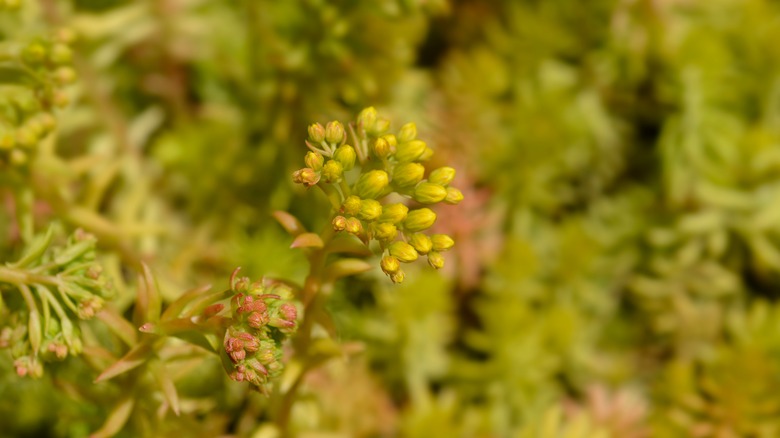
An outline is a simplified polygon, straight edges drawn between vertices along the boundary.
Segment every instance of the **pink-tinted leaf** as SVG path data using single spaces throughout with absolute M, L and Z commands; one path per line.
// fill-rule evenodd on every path
M 286 212 L 282 211 L 276 211 L 272 213 L 273 216 L 287 232 L 293 236 L 297 236 L 298 235 L 306 232 L 306 230 L 297 218 Z
M 135 401 L 132 396 L 128 396 L 120 401 L 111 412 L 102 427 L 94 433 L 90 435 L 90 438 L 107 438 L 115 435 L 122 430 L 131 415 Z
M 172 336 L 185 331 L 199 331 L 199 326 L 187 318 L 177 318 L 175 319 L 161 321 L 158 323 L 146 323 L 139 328 L 141 332 L 167 336 Z
M 324 244 L 320 236 L 314 233 L 304 233 L 297 236 L 293 241 L 290 247 L 293 248 L 322 248 Z
M 228 317 L 220 316 L 214 316 L 202 322 L 200 325 L 207 328 L 212 332 L 218 334 L 223 334 L 226 328 L 233 323 L 233 319 Z
M 155 361 L 150 364 L 152 373 L 156 381 L 160 387 L 166 399 L 176 415 L 180 415 L 180 407 L 178 395 L 173 381 L 166 369 L 161 363 Z
M 97 314 L 97 318 L 103 322 L 106 326 L 124 342 L 129 346 L 134 346 L 137 342 L 137 333 L 135 327 L 123 317 L 117 313 L 115 308 L 108 306 L 103 309 Z
M 81 357 L 93 370 L 98 371 L 104 370 L 109 365 L 117 361 L 119 359 L 105 348 L 94 346 L 84 346 Z
M 141 365 L 149 359 L 153 353 L 153 350 L 150 343 L 146 342 L 143 342 L 132 349 L 120 359 L 105 370 L 95 379 L 95 383 L 105 381 L 131 370 Z
M 84 356 L 99 358 L 105 360 L 115 361 L 118 359 L 110 351 L 102 347 L 91 345 L 84 345 L 82 352 Z
M 157 323 L 147 323 L 141 326 L 139 330 L 145 333 L 161 336 L 169 336 L 178 338 L 205 349 L 208 351 L 216 351 L 218 344 L 215 340 L 215 336 L 223 335 L 224 330 L 215 324 L 210 324 L 211 320 L 204 324 L 198 324 L 188 319 L 182 318 L 173 320 L 164 321 Z
M 225 291 L 214 292 L 207 294 L 201 295 L 191 300 L 189 308 L 181 313 L 181 317 L 188 318 L 202 314 L 205 309 L 210 306 L 233 295 L 233 290 L 223 290 Z
M 199 332 L 187 331 L 189 332 L 181 332 L 174 335 L 173 336 L 210 352 L 217 352 L 221 344 L 221 340 L 224 335 L 224 330 L 222 335 L 219 339 L 214 335 L 209 335 Z
M 145 263 L 142 263 L 143 274 L 138 276 L 138 291 L 136 301 L 136 305 L 134 313 L 134 321 L 138 324 L 150 321 L 155 321 L 159 320 L 162 302 L 157 286 L 150 269 Z
M 186 292 L 170 304 L 163 313 L 161 319 L 168 319 L 178 317 L 183 310 L 192 302 L 197 298 L 204 295 L 207 291 L 211 289 L 211 285 L 204 285 Z
M 158 324 L 147 322 L 149 323 L 145 323 L 137 329 L 143 333 L 150 334 L 155 334 L 160 335 L 161 333 Z
M 211 305 L 205 308 L 201 314 L 201 317 L 206 320 L 218 314 L 225 308 L 224 304 L 219 303 L 217 304 Z
M 149 307 L 147 311 L 147 321 L 154 321 L 158 320 L 162 309 L 162 299 L 159 292 L 156 281 L 153 276 L 151 270 L 147 264 L 142 263 L 143 273 L 143 278 L 146 285 L 147 293 L 149 300 Z

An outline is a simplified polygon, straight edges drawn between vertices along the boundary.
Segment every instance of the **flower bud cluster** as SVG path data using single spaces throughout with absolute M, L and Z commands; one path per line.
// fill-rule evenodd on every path
M 231 300 L 232 322 L 227 329 L 224 340 L 224 348 L 233 368 L 228 370 L 231 379 L 240 382 L 247 381 L 263 392 L 267 392 L 274 378 L 281 373 L 283 366 L 281 361 L 283 341 L 297 330 L 298 309 L 291 300 L 292 292 L 286 287 L 279 285 L 265 287 L 260 281 L 250 284 L 248 278 L 244 277 L 232 283 L 232 290 L 236 293 Z
M 374 108 L 367 108 L 360 113 L 355 124 L 349 125 L 354 147 L 346 144 L 347 138 L 343 125 L 338 122 L 331 122 L 326 125 L 314 124 L 309 127 L 308 152 L 304 160 L 307 166 L 293 173 L 293 180 L 307 187 L 320 186 L 332 199 L 336 194 L 341 202 L 331 223 L 335 231 L 353 234 L 367 244 L 373 241 L 378 242 L 383 254 L 380 264 L 383 271 L 396 283 L 403 281 L 405 275 L 399 264 L 412 262 L 425 255 L 430 265 L 438 270 L 445 262 L 440 252 L 450 249 L 455 242 L 447 235 L 429 235 L 424 232 L 436 222 L 436 213 L 428 207 L 408 207 L 405 202 L 382 202 L 383 198 L 394 193 L 417 204 L 430 205 L 442 203 L 456 205 L 464 198 L 461 191 L 451 186 L 456 170 L 448 166 L 435 169 L 425 178 L 426 169 L 423 163 L 431 158 L 433 151 L 425 142 L 417 138 L 417 129 L 414 123 L 406 123 L 394 134 L 389 131 L 390 125 L 386 119 L 380 118 Z M 345 173 L 356 166 L 356 158 L 358 167 L 355 172 Z
M 17 372 L 21 376 L 41 377 L 43 371 L 42 362 L 62 360 L 69 355 L 79 355 L 82 350 L 82 343 L 77 321 L 81 319 L 91 319 L 103 307 L 105 300 L 111 298 L 113 293 L 110 283 L 102 273 L 102 269 L 95 259 L 96 238 L 89 234 L 77 229 L 62 246 L 50 246 L 51 233 L 36 237 L 21 260 L 7 266 L 21 278 L 30 278 L 31 283 L 11 283 L 19 292 L 8 295 L 6 302 L 11 313 L 4 327 L 0 328 L 0 348 L 10 348 Z
M 71 67 L 72 53 L 70 46 L 74 38 L 71 31 L 62 30 L 50 38 L 39 38 L 27 43 L 9 47 L 0 54 L 0 58 L 8 72 L 0 81 L 5 93 L 0 102 L 0 109 L 3 113 L 3 117 L 0 121 L 0 166 L 18 166 L 26 163 L 33 147 L 55 129 L 57 122 L 53 114 L 54 110 L 66 106 L 69 102 L 69 97 L 64 88 L 76 80 L 76 71 Z
M 347 136 L 343 125 L 339 122 L 335 121 L 329 123 L 324 127 L 318 123 L 308 127 L 309 137 L 307 144 L 312 150 L 305 157 L 305 167 L 294 172 L 293 177 L 294 182 L 301 184 L 308 188 L 322 181 L 326 183 L 337 183 L 341 181 L 345 172 L 350 170 L 354 167 L 356 159 L 356 151 L 352 146 L 345 144 Z

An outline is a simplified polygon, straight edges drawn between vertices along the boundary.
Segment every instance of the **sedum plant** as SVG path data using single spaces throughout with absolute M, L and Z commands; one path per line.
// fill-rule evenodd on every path
M 498 437 L 773 437 L 778 435 L 778 290 L 780 282 L 778 65 L 778 4 L 769 0 L 380 0 L 368 2 L 333 0 L 0 0 L 0 413 L 2 436 L 119 437 L 215 436 Z
M 184 407 L 173 377 L 164 363 L 183 349 L 198 358 L 210 352 L 219 358 L 230 380 L 247 383 L 270 399 L 269 416 L 277 432 L 289 435 L 289 420 L 298 387 L 306 373 L 339 353 L 332 321 L 324 306 L 338 279 L 370 270 L 371 266 L 360 258 L 370 255 L 375 244 L 383 255 L 379 266 L 396 284 L 404 280 L 398 263 L 415 261 L 419 254 L 426 255 L 433 268 L 443 267 L 441 252 L 450 249 L 455 241 L 443 234 L 422 234 L 436 221 L 436 214 L 428 207 L 409 209 L 402 199 L 384 206 L 377 200 L 390 195 L 393 190 L 413 202 L 429 205 L 443 201 L 456 205 L 464 196 L 450 185 L 455 169 L 445 167 L 436 169 L 423 181 L 424 167 L 418 162 L 430 157 L 433 151 L 417 139 L 414 124 L 406 124 L 399 133 L 400 141 L 387 132 L 387 120 L 377 118 L 375 109 L 365 109 L 350 127 L 357 149 L 343 143 L 347 135 L 341 122 L 311 125 L 305 168 L 295 172 L 292 179 L 310 187 L 318 184 L 332 203 L 332 210 L 326 217 L 330 223 L 321 234 L 309 233 L 295 217 L 285 212 L 275 212 L 275 217 L 294 238 L 291 247 L 306 250 L 311 269 L 303 285 L 268 278 L 253 282 L 234 271 L 227 290 L 210 293 L 210 287 L 194 288 L 166 304 L 147 264 L 142 264 L 130 322 L 106 301 L 114 295 L 96 259 L 96 238 L 79 229 L 61 246 L 52 246 L 55 227 L 29 241 L 21 258 L 1 268 L 3 327 L 0 333 L 0 347 L 10 349 L 18 376 L 42 378 L 44 361 L 63 360 L 87 349 L 93 357 L 89 361 L 94 368 L 103 368 L 95 382 L 119 381 L 121 386 L 141 387 L 149 376 L 165 401 L 160 408 L 179 415 Z M 120 432 L 133 417 L 143 416 L 137 395 L 120 396 L 103 425 L 93 436 L 110 436 Z M 126 344 L 123 356 L 115 358 L 96 338 L 82 340 L 76 319 L 88 320 L 98 315 L 102 326 Z M 292 338 L 292 355 L 284 353 L 287 339 Z M 318 334 L 317 327 L 329 327 L 329 336 Z M 401 170 L 414 164 L 411 177 Z
M 103 307 L 106 299 L 110 299 L 113 294 L 110 284 L 102 273 L 102 266 L 95 261 L 96 238 L 80 229 L 73 233 L 62 246 L 52 247 L 53 230 L 50 226 L 46 234 L 38 236 L 30 244 L 25 254 L 17 261 L 0 268 L 0 280 L 11 291 L 3 301 L 6 306 L 7 324 L 0 330 L 0 347 L 11 349 L 16 373 L 21 376 L 41 377 L 44 372 L 42 362 L 62 360 L 69 356 L 79 355 L 83 350 L 83 344 L 78 327 L 74 321 L 92 319 Z
M 379 203 L 381 199 L 411 199 L 419 205 L 433 205 L 439 203 L 457 205 L 463 198 L 461 191 L 450 185 L 455 176 L 455 169 L 448 167 L 435 168 L 425 179 L 425 166 L 421 163 L 430 159 L 433 153 L 424 141 L 418 139 L 415 123 L 407 123 L 395 134 L 389 133 L 389 121 L 378 117 L 374 107 L 362 110 L 355 125 L 350 127 L 351 139 L 355 146 L 346 144 L 348 134 L 339 121 L 329 122 L 326 127 L 316 124 L 310 126 L 307 145 L 311 150 L 305 157 L 307 166 L 293 173 L 294 181 L 307 187 L 318 186 L 327 196 L 337 214 L 332 219 L 333 231 L 350 233 L 367 245 L 376 244 L 383 256 L 379 265 L 395 284 L 402 282 L 406 276 L 399 263 L 412 263 L 420 256 L 427 256 L 428 264 L 436 270 L 445 265 L 441 252 L 448 250 L 454 245 L 453 239 L 445 234 L 427 234 L 423 232 L 433 226 L 437 215 L 428 207 L 409 208 L 404 202 Z

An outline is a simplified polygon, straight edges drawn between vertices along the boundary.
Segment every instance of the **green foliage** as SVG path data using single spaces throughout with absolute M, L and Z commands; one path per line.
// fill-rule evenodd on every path
M 253 436 L 646 438 L 663 437 L 772 437 L 780 435 L 780 293 L 780 6 L 771 0 L 434 0 L 138 0 L 0 0 L 0 343 L 0 413 L 3 436 Z

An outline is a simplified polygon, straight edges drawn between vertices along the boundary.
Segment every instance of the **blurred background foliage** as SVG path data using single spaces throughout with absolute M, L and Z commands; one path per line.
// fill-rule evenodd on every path
M 378 270 L 342 283 L 329 305 L 342 339 L 355 352 L 310 373 L 291 414 L 298 436 L 521 437 L 780 437 L 780 99 L 780 4 L 769 0 L 228 0 L 1 0 L 0 35 L 8 47 L 66 27 L 74 31 L 73 64 L 79 79 L 68 90 L 71 104 L 59 112 L 56 139 L 44 143 L 21 178 L 36 194 L 39 228 L 55 219 L 98 235 L 104 264 L 116 283 L 118 310 L 128 310 L 136 282 L 126 270 L 146 261 L 153 269 L 166 300 L 203 283 L 221 284 L 235 265 L 250 275 L 302 280 L 307 266 L 302 255 L 289 249 L 290 238 L 269 218 L 272 210 L 290 210 L 312 229 L 323 227 L 325 202 L 291 183 L 290 173 L 298 167 L 308 123 L 351 118 L 364 106 L 375 105 L 398 125 L 412 120 L 440 158 L 429 166 L 454 165 L 465 201 L 435 225 L 458 242 L 444 275 L 419 272 L 395 287 Z M 18 380 L 8 360 L 0 360 L 0 427 L 3 436 L 84 436 L 97 429 L 128 392 L 138 397 L 137 413 L 118 436 L 275 436 L 267 421 L 271 402 L 227 379 L 216 361 L 182 355 L 162 358 L 183 398 L 181 416 L 161 410 L 160 389 L 144 378 L 92 385 L 94 377 L 78 358 L 60 363 L 38 381 Z M 11 208 L 1 214 L 3 254 L 13 261 L 21 249 Z M 98 324 L 83 324 L 85 339 L 106 339 Z

